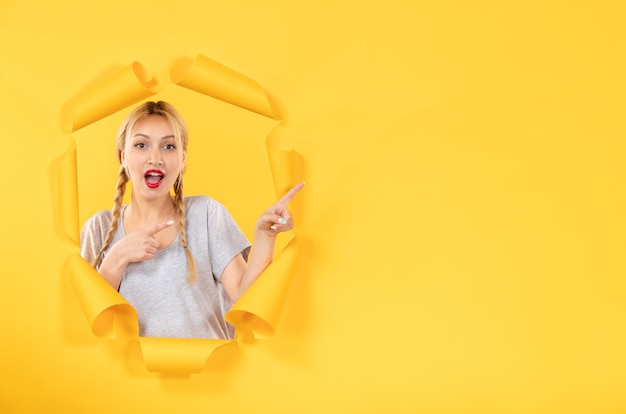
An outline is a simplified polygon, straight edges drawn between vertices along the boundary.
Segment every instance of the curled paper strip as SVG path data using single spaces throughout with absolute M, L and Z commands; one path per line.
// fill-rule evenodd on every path
M 137 315 L 133 307 L 95 271 L 96 270 L 78 254 L 70 256 L 69 267 L 69 274 L 72 285 L 94 334 L 101 338 L 108 338 L 133 337 L 138 335 Z
M 182 339 L 176 338 L 162 338 L 140 337 L 138 340 L 143 358 L 147 369 L 151 372 L 175 374 L 181 374 L 198 373 L 202 371 L 206 364 L 209 357 L 216 349 L 232 342 L 228 340 L 197 339 L 189 338 Z
M 52 169 L 53 173 L 51 183 L 54 209 L 53 214 L 55 218 L 55 228 L 59 231 L 62 238 L 66 238 L 71 243 L 79 243 L 78 204 L 78 195 L 76 171 L 77 169 L 76 150 L 76 146 L 72 145 L 70 150 L 61 158 L 53 163 Z
M 66 104 L 62 111 L 61 124 L 64 131 L 68 133 L 75 131 L 142 100 L 158 92 L 160 88 L 156 80 L 143 65 L 138 62 L 133 62 L 132 64 L 90 86 Z
M 279 119 L 264 89 L 255 81 L 217 62 L 199 54 L 195 60 L 184 59 L 175 64 L 171 70 L 171 78 L 174 83 L 184 87 L 249 110 L 273 119 Z
M 289 244 L 279 253 L 277 257 L 257 280 L 251 288 L 246 292 L 226 315 L 226 320 L 235 326 L 238 334 L 245 342 L 256 338 L 273 336 L 282 313 L 282 306 L 285 302 L 297 263 L 299 252 L 299 245 L 297 239 L 290 234 Z
M 138 337 L 138 320 L 134 308 L 114 289 L 79 255 L 75 253 L 68 262 L 68 272 L 74 289 L 94 334 L 102 338 L 126 338 L 139 344 L 144 363 L 150 372 L 171 373 L 189 373 L 201 371 L 214 350 L 234 341 L 227 340 Z M 274 261 L 226 315 L 226 320 L 235 326 L 238 338 L 246 340 L 274 335 L 295 270 L 299 251 L 299 245 L 293 231 L 280 236 L 275 248 Z M 135 62 L 107 80 L 89 88 L 65 106 L 61 120 L 69 133 L 143 100 L 156 92 L 156 83 L 140 64 Z M 176 84 L 274 119 L 279 119 L 266 91 L 254 81 L 201 55 L 194 61 L 183 61 L 174 66 L 171 75 Z M 277 144 L 271 133 L 267 140 L 267 148 L 277 194 L 281 196 L 294 185 L 294 150 Z M 73 188 L 74 193 L 66 199 L 59 194 L 57 211 L 63 223 L 77 223 L 77 218 L 73 220 L 68 216 L 77 217 L 76 171 L 75 150 L 67 154 L 67 161 L 60 161 L 58 189 Z M 65 231 L 69 234 L 78 233 L 74 225 L 64 224 Z
M 291 146 L 285 144 L 280 134 L 281 129 L 277 126 L 269 135 L 266 140 L 266 145 L 277 199 L 281 197 L 291 188 L 297 180 L 295 175 L 296 167 L 296 159 L 295 152 Z
M 298 241 L 293 232 L 288 232 L 278 239 L 275 247 L 274 260 L 254 284 L 239 300 L 226 315 L 226 320 L 235 326 L 242 339 L 248 341 L 254 338 L 273 336 L 282 312 L 282 306 L 285 302 L 298 261 L 299 249 Z M 267 137 L 266 144 L 276 192 L 278 198 L 285 194 L 296 182 L 295 173 L 295 153 L 292 148 L 281 143 L 277 128 Z

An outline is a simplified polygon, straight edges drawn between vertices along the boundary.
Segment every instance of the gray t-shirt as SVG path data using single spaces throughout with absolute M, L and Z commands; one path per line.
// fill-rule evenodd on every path
M 137 310 L 139 322 L 139 335 L 151 337 L 234 339 L 234 328 L 223 319 L 232 305 L 219 280 L 227 264 L 240 252 L 246 261 L 250 250 L 250 244 L 224 206 L 207 196 L 185 197 L 187 243 L 196 263 L 197 275 L 195 283 L 190 284 L 187 272 L 187 260 L 178 235 L 170 245 L 156 253 L 153 259 L 129 264 L 124 273 L 120 287 L 120 294 Z M 85 224 L 80 236 L 81 256 L 91 263 L 101 247 L 112 220 L 111 210 L 105 210 L 94 215 Z M 112 245 L 124 237 L 123 221 L 121 220 L 113 240 Z

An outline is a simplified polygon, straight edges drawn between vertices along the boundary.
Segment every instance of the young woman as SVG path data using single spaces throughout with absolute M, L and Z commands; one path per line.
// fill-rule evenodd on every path
M 302 187 L 303 183 L 298 184 L 259 218 L 254 229 L 254 251 L 228 212 L 220 203 L 206 196 L 183 197 L 183 177 L 188 137 L 184 120 L 170 104 L 160 101 L 145 103 L 131 112 L 121 125 L 117 139 L 117 153 L 121 165 L 113 209 L 99 212 L 88 220 L 81 233 L 81 255 L 137 310 L 140 336 L 230 339 L 234 338 L 234 328 L 223 319 L 232 305 L 258 277 L 271 261 L 277 233 L 293 229 L 293 221 L 286 207 L 289 202 Z M 127 205 L 121 204 L 129 179 L 132 183 L 131 199 Z

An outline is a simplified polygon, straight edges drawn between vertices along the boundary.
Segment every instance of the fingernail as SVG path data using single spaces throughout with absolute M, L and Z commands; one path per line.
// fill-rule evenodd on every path
M 285 224 L 288 222 L 283 218 L 282 217 L 278 219 L 278 221 L 279 223 L 284 225 Z
M 276 225 L 272 225 L 270 228 L 275 231 L 277 231 L 277 229 L 278 229 Z
M 174 221 L 172 220 L 170 220 L 165 223 L 168 225 L 170 225 L 174 223 Z

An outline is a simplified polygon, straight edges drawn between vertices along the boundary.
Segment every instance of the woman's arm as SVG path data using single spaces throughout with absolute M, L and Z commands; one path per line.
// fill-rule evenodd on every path
M 221 282 L 226 292 L 234 304 L 241 296 L 254 282 L 272 261 L 274 252 L 275 240 L 278 233 L 288 231 L 293 228 L 293 220 L 287 206 L 291 200 L 304 185 L 304 181 L 295 186 L 288 192 L 275 204 L 270 207 L 257 221 L 254 234 L 253 247 L 247 265 L 242 255 L 237 255 L 226 267 L 221 277 Z
M 134 262 L 138 262 L 152 259 L 159 248 L 159 243 L 155 237 L 156 233 L 160 232 L 174 223 L 172 220 L 167 222 L 158 224 L 145 229 L 138 229 L 127 235 L 116 243 L 112 245 L 97 271 L 114 289 L 119 290 L 121 280 L 125 270 L 129 263 Z

